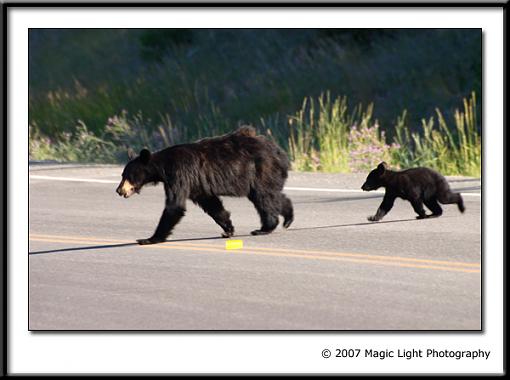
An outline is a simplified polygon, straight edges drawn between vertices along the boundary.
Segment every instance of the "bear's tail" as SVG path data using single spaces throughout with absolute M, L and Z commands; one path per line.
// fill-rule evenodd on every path
M 252 137 L 256 137 L 256 131 L 254 127 L 250 126 L 241 126 L 236 130 L 232 133 L 239 136 Z
M 280 170 L 282 178 L 285 179 L 288 177 L 288 172 L 290 169 L 290 161 L 286 152 L 277 145 L 272 142 L 270 142 L 274 145 L 276 162 Z

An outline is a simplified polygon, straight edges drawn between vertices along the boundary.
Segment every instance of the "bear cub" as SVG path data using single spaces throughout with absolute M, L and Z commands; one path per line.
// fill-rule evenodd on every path
M 379 221 L 390 211 L 397 197 L 401 198 L 410 202 L 414 210 L 418 215 L 417 219 L 421 219 L 429 217 L 438 217 L 442 215 L 442 209 L 439 203 L 444 204 L 457 204 L 459 210 L 463 213 L 465 209 L 461 195 L 451 191 L 449 185 L 444 177 L 436 171 L 423 167 L 409 169 L 401 171 L 395 171 L 389 170 L 386 162 L 381 162 L 376 169 L 371 171 L 361 189 L 365 191 L 369 191 L 376 190 L 381 187 L 384 187 L 386 191 L 382 202 L 375 215 L 367 217 L 369 221 Z M 432 211 L 432 214 L 426 214 L 423 205 Z

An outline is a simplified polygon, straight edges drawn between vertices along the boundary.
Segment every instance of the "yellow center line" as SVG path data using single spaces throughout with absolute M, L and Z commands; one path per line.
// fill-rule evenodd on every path
M 396 257 L 390 257 L 359 254 L 349 254 L 338 252 L 308 251 L 304 250 L 282 250 L 266 248 L 248 248 L 237 251 L 238 253 L 268 256 L 287 257 L 292 257 L 317 260 L 328 260 L 341 261 L 413 268 L 419 268 L 462 272 L 467 273 L 480 273 L 479 264 L 428 260 L 420 260 L 424 263 L 412 262 L 406 262 L 406 260 L 400 260 Z M 111 239 L 101 239 L 48 235 L 35 235 L 30 235 L 30 240 L 39 241 L 61 243 L 70 243 L 94 245 L 98 245 L 112 243 L 135 243 L 131 241 Z M 158 244 L 138 247 L 156 249 L 185 250 L 208 253 L 213 252 L 227 254 L 239 254 L 215 245 L 197 244 L 184 244 L 169 242 L 172 244 Z M 462 268 L 467 265 L 471 268 Z
M 441 265 L 462 266 L 476 268 L 481 268 L 479 263 L 458 262 L 452 261 L 439 260 L 421 259 L 397 256 L 390 256 L 355 253 L 308 250 L 274 248 L 254 247 L 249 247 L 250 250 L 289 253 L 324 255 L 333 255 L 347 257 L 361 258 L 375 260 L 388 260 L 401 261 Z M 70 236 L 43 235 L 39 234 L 33 234 L 32 237 L 52 238 L 65 239 L 92 240 L 97 240 L 110 243 L 114 242 L 121 243 L 134 243 L 134 241 L 112 239 L 94 238 Z M 175 246 L 188 247 L 196 247 L 215 248 L 222 249 L 222 246 L 204 243 L 194 243 L 174 241 L 168 241 L 167 243 Z

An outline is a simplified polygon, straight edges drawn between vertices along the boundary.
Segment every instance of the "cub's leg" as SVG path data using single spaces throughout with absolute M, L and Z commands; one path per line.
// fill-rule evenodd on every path
M 260 229 L 251 232 L 252 235 L 261 235 L 270 233 L 278 226 L 278 216 L 282 210 L 281 201 L 279 194 L 276 195 L 256 190 L 252 190 L 248 196 L 248 198 L 254 205 L 260 217 L 262 225 Z
M 385 193 L 385 195 L 382 202 L 377 211 L 376 214 L 367 218 L 370 221 L 378 221 L 380 220 L 390 211 L 394 204 L 394 202 L 396 198 L 395 196 L 391 194 Z
M 221 237 L 230 237 L 234 235 L 234 228 L 231 221 L 230 217 L 230 213 L 224 209 L 222 202 L 218 197 L 214 196 L 204 197 L 194 200 L 207 214 L 211 216 L 214 220 L 224 231 Z
M 410 201 L 414 210 L 418 215 L 416 218 L 419 219 L 423 219 L 427 217 L 426 213 L 423 207 L 423 202 L 421 198 L 413 198 L 415 199 L 411 199 Z
M 438 200 L 443 204 L 457 204 L 459 211 L 463 213 L 465 209 L 462 196 L 458 193 L 455 193 L 449 190 L 446 191 L 439 194 L 438 195 Z

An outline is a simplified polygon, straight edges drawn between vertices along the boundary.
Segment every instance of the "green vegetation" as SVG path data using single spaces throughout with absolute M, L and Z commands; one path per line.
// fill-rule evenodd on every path
M 288 150 L 296 170 L 347 171 L 364 171 L 380 157 L 400 168 L 425 164 L 446 174 L 480 175 L 479 105 L 474 95 L 465 101 L 462 111 L 454 110 L 473 91 L 479 95 L 481 88 L 481 33 L 476 30 L 385 30 L 265 29 L 253 30 L 161 29 L 139 30 L 74 29 L 58 30 L 30 29 L 29 131 L 31 159 L 52 159 L 62 161 L 123 162 L 128 146 L 136 150 L 144 146 L 154 149 L 229 131 L 244 123 L 254 125 L 260 132 L 269 134 Z M 349 107 L 347 99 L 358 106 Z
M 443 173 L 458 175 L 481 176 L 481 138 L 478 132 L 476 117 L 476 96 L 472 92 L 471 99 L 463 99 L 463 111 L 455 109 L 455 128 L 448 126 L 443 115 L 440 110 L 436 108 L 436 120 L 431 116 L 428 120 L 422 119 L 422 133 L 410 133 L 405 124 L 405 112 L 399 120 L 395 128 L 397 133 L 395 140 L 400 147 L 394 153 L 393 158 L 395 162 L 403 164 L 407 167 L 419 165 L 434 168 Z
M 312 171 L 348 171 L 348 161 L 349 143 L 348 139 L 350 126 L 356 121 L 359 109 L 349 116 L 346 97 L 336 99 L 332 101 L 329 91 L 326 95 L 321 95 L 316 101 L 312 98 L 305 98 L 302 108 L 296 115 L 288 119 L 289 129 L 289 153 L 295 170 Z M 363 114 L 362 120 L 368 119 Z
M 349 113 L 346 98 L 338 98 L 332 101 L 329 93 L 319 97 L 317 101 L 311 98 L 304 101 L 302 109 L 289 119 L 290 135 L 289 140 L 289 152 L 295 170 L 337 172 L 362 172 L 371 171 L 380 161 L 385 161 L 395 168 L 405 168 L 417 166 L 426 166 L 448 175 L 457 175 L 480 176 L 481 166 L 481 139 L 477 129 L 476 114 L 476 98 L 474 93 L 463 102 L 464 107 L 463 111 L 455 110 L 455 127 L 448 126 L 440 110 L 436 108 L 436 119 L 422 120 L 422 130 L 412 133 L 406 123 L 406 111 L 399 117 L 394 129 L 395 133 L 389 145 L 385 132 L 381 130 L 377 121 L 372 121 L 373 105 L 369 105 L 363 113 L 360 105 Z

